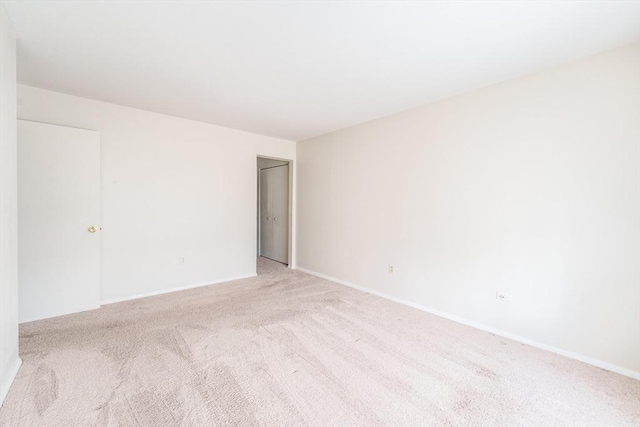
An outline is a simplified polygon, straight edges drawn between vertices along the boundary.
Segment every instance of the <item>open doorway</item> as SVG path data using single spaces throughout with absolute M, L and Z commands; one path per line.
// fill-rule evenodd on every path
M 257 206 L 257 256 L 273 260 L 286 265 L 290 265 L 291 244 L 290 240 L 291 232 L 290 228 L 291 218 L 291 166 L 289 160 L 257 157 L 257 190 L 258 195 Z

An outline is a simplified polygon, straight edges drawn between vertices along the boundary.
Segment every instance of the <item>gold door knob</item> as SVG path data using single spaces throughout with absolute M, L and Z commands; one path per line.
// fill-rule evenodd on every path
M 94 226 L 90 226 L 88 229 L 89 232 L 91 233 L 95 233 L 97 230 L 98 229 Z

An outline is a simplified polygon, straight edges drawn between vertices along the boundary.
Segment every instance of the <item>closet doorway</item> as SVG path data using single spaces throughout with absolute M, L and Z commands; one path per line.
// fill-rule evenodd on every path
M 258 237 L 258 255 L 273 260 L 286 264 L 289 263 L 290 217 L 290 161 L 257 157 L 258 177 Z

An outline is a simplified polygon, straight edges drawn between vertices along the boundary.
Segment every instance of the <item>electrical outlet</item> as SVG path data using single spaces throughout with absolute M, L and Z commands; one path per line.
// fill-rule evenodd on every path
M 389 265 L 388 270 L 389 274 L 394 274 L 395 272 L 395 266 L 391 265 Z
M 180 259 L 180 264 L 184 264 L 185 263 L 185 259 L 186 258 L 182 257 Z
M 506 302 L 510 302 L 510 297 L 508 294 L 498 291 L 496 291 L 496 299 L 499 301 Z

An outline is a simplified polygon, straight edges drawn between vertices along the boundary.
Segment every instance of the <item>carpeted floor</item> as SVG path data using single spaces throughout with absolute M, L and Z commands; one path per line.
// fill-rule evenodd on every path
M 518 425 L 640 425 L 640 382 L 493 335 L 290 269 L 277 263 L 259 259 L 259 277 L 111 305 L 98 310 L 20 325 L 20 349 L 24 362 L 0 412 L 1 426 L 147 426 L 284 425 L 294 426 L 363 425 L 513 426 Z

